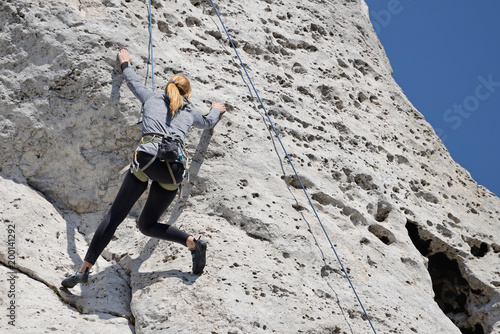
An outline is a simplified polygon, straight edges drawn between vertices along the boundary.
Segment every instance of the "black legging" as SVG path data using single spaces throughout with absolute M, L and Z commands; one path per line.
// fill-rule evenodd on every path
M 135 203 L 147 188 L 148 183 L 141 181 L 131 173 L 127 172 L 120 189 L 110 209 L 97 228 L 85 257 L 85 261 L 94 264 L 101 253 L 108 244 L 113 236 L 117 228 L 127 216 Z M 157 181 L 152 181 L 146 203 L 141 213 L 138 223 L 139 230 L 145 235 L 186 245 L 188 234 L 170 225 L 158 223 L 158 220 L 172 202 L 177 194 L 177 190 L 170 191 L 163 188 L 159 185 Z M 168 174 L 168 170 L 165 163 L 158 164 L 156 162 L 145 171 L 147 172 L 152 171 L 158 168 L 165 168 L 165 173 Z

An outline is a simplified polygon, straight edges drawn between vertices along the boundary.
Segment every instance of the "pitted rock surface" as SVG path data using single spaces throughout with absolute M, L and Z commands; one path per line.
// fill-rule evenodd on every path
M 191 79 L 195 93 L 191 102 L 205 114 L 211 101 L 224 101 L 229 109 L 213 131 L 191 130 L 186 147 L 191 155 L 190 182 L 162 219 L 208 242 L 208 264 L 202 276 L 191 275 L 191 257 L 186 247 L 144 237 L 134 225 L 144 200 L 136 205 L 94 267 L 89 283 L 70 290 L 60 288 L 60 281 L 80 266 L 95 228 L 113 200 L 140 136 L 140 105 L 127 88 L 115 57 L 119 48 L 127 47 L 138 75 L 151 87 L 151 69 L 147 70 L 149 30 L 147 2 L 131 0 L 5 0 L 0 3 L 0 146 L 3 154 L 0 169 L 0 258 L 1 308 L 8 308 L 9 272 L 18 273 L 15 282 L 17 310 L 15 327 L 2 315 L 0 329 L 15 333 L 65 332 L 78 333 L 367 333 L 372 331 L 331 247 L 335 248 L 377 332 L 382 333 L 500 333 L 500 201 L 454 161 L 430 125 L 412 105 L 392 77 L 391 66 L 369 20 L 368 8 L 363 0 L 255 1 L 217 1 L 218 9 L 288 155 L 287 157 L 256 97 L 209 1 L 152 1 L 155 90 L 160 93 L 172 74 L 182 73 Z M 15 234 L 15 243 L 6 242 Z

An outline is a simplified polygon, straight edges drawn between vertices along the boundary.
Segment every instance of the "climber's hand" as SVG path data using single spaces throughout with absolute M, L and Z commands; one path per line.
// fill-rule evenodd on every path
M 128 49 L 123 48 L 119 50 L 118 55 L 118 59 L 120 63 L 121 64 L 125 62 L 127 62 L 131 63 L 131 57 L 127 50 Z
M 226 111 L 226 109 L 225 105 L 219 102 L 213 102 L 212 104 L 212 108 L 215 108 L 219 110 L 221 115 Z

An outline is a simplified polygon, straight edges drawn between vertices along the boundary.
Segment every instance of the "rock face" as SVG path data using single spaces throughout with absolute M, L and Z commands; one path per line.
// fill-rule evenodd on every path
M 155 89 L 160 93 L 171 75 L 182 72 L 193 81 L 193 102 L 203 114 L 210 101 L 225 101 L 229 109 L 213 132 L 192 130 L 187 145 L 192 157 L 190 182 L 163 219 L 208 241 L 208 265 L 201 277 L 190 274 L 190 255 L 183 246 L 147 238 L 134 226 L 142 201 L 137 204 L 95 266 L 89 284 L 64 291 L 59 282 L 80 265 L 95 228 L 113 200 L 140 134 L 140 105 L 127 88 L 115 59 L 118 48 L 127 46 L 139 77 L 146 78 L 148 53 L 148 10 L 146 2 L 126 0 L 5 0 L 0 3 L 0 144 L 2 151 L 0 182 L 0 233 L 1 329 L 14 333 L 66 332 L 79 333 L 368 333 L 373 331 L 336 257 L 336 251 L 377 333 L 500 333 L 500 199 L 476 183 L 464 169 L 455 163 L 433 130 L 392 79 L 390 65 L 370 23 L 364 1 L 217 1 L 218 8 L 283 145 L 279 142 L 231 48 L 210 2 L 196 0 L 152 1 Z

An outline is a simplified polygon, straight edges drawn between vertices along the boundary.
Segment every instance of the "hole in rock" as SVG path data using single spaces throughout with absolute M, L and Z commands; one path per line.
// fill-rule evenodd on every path
M 427 256 L 429 252 L 429 248 L 431 240 L 425 240 L 425 241 L 420 238 L 418 230 L 418 225 L 414 222 L 408 220 L 406 226 L 405 226 L 408 232 L 410 238 L 417 249 L 423 256 Z
M 438 253 L 429 257 L 428 269 L 432 279 L 433 285 L 433 289 L 435 293 L 435 300 L 440 307 L 446 314 L 451 313 L 456 314 L 466 312 L 467 296 L 470 292 L 470 288 L 466 280 L 462 277 L 456 260 L 451 260 L 443 253 Z
M 488 251 L 488 245 L 485 243 L 483 242 L 479 245 L 481 246 L 475 246 L 475 245 L 471 247 L 471 254 L 475 256 L 476 257 L 484 257 Z
M 379 201 L 377 205 L 377 211 L 375 215 L 375 220 L 379 222 L 382 222 L 386 220 L 390 213 L 392 209 L 392 205 L 384 201 Z
M 473 328 L 460 328 L 462 334 L 484 334 L 484 330 L 482 326 L 480 324 L 476 324 Z
M 457 259 L 450 259 L 446 253 L 440 252 L 432 254 L 431 240 L 424 240 L 421 236 L 417 223 L 408 220 L 405 226 L 413 243 L 420 253 L 428 258 L 428 271 L 431 277 L 433 289 L 435 295 L 434 299 L 440 308 L 464 334 L 484 334 L 484 330 L 481 324 L 476 323 L 471 326 L 472 319 L 475 315 L 469 312 L 478 306 L 473 303 L 482 292 L 471 288 L 467 280 L 463 277 Z
M 393 233 L 384 227 L 377 224 L 373 224 L 375 225 L 369 225 L 368 230 L 384 243 L 387 245 L 389 245 L 395 242 L 397 240 L 396 239 Z

